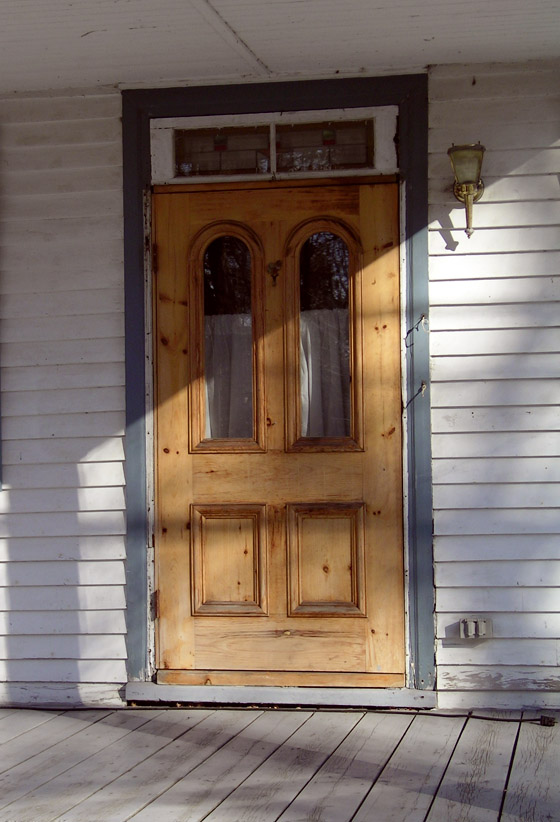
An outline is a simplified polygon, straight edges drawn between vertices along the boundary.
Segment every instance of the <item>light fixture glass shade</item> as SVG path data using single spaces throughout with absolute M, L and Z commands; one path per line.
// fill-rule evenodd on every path
M 480 143 L 475 144 L 463 145 L 457 146 L 453 145 L 448 150 L 456 181 L 459 185 L 468 184 L 476 184 L 480 181 L 482 162 L 485 149 Z

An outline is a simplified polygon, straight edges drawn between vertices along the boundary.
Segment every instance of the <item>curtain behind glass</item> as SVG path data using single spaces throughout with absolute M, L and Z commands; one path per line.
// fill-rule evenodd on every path
M 204 256 L 204 317 L 205 328 L 204 351 L 204 371 L 206 395 L 205 433 L 206 439 L 227 438 L 253 438 L 253 367 L 252 344 L 251 287 L 252 260 L 249 249 L 243 240 L 234 236 L 226 235 L 217 238 L 209 244 Z
M 206 438 L 249 438 L 253 436 L 252 405 L 252 369 L 246 365 L 252 362 L 252 326 L 250 314 L 224 314 L 205 317 L 205 349 L 206 415 Z
M 303 311 L 300 316 L 300 380 L 301 402 L 301 437 L 344 437 L 349 435 L 350 408 L 349 373 L 348 369 L 349 353 L 348 310 L 335 308 Z

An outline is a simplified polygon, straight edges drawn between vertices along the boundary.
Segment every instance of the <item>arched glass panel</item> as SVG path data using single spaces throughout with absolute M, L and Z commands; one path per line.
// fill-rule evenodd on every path
M 249 248 L 242 240 L 234 236 L 222 236 L 211 242 L 207 248 L 203 259 L 204 279 L 204 367 L 206 394 L 206 438 L 253 438 L 253 380 L 251 286 L 252 263 Z
M 351 431 L 349 312 L 349 252 L 347 243 L 339 236 L 326 230 L 312 234 L 303 245 L 300 252 L 300 364 L 301 437 L 350 437 Z

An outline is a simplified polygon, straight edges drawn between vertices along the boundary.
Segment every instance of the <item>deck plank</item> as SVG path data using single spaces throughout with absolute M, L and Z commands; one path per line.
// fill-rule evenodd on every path
M 96 753 L 8 806 L 0 814 L 2 822 L 16 819 L 20 822 L 43 822 L 47 820 L 56 819 L 131 768 L 139 762 L 147 758 L 204 719 L 211 712 L 209 711 L 165 711 L 154 716 L 131 733 Z
M 11 713 L 0 722 L 0 744 L 3 744 L 37 726 L 50 721 L 63 711 L 25 710 L 25 709 Z
M 521 727 L 501 818 L 502 822 L 542 822 L 560 819 L 560 713 L 556 713 L 557 724 L 552 727 L 541 726 L 538 722 L 523 723 Z
M 518 730 L 518 721 L 509 722 L 501 721 L 502 715 L 496 712 L 496 719 L 470 719 L 459 740 L 426 821 L 428 822 L 495 822 L 498 818 L 512 754 Z M 513 719 L 518 720 L 520 716 L 518 711 Z
M 354 818 L 354 822 L 396 822 L 423 822 L 454 747 L 466 721 L 464 718 L 438 716 L 416 715 L 407 732 Z
M 99 721 L 110 714 L 110 710 L 105 711 L 96 709 L 88 711 L 65 712 L 57 716 L 47 723 L 39 725 L 11 740 L 0 760 L 0 773 L 10 769 L 45 750 L 51 748 L 59 742 L 85 729 L 88 725 Z
M 115 711 L 92 725 L 86 724 L 83 730 L 28 759 L 0 775 L 0 807 L 5 808 L 9 803 L 14 803 L 74 766 L 92 757 L 98 752 L 112 745 L 154 717 L 154 712 L 150 710 Z M 18 818 L 8 809 L 0 812 L 0 819 L 13 821 Z
M 210 822 L 231 822 L 236 819 L 245 822 L 270 822 L 280 815 L 333 751 L 337 748 L 361 717 L 362 713 L 346 712 L 316 712 L 241 785 L 214 811 L 205 818 Z
M 282 815 L 277 822 L 307 822 L 311 819 L 315 822 L 338 822 L 351 818 L 410 725 L 415 715 L 367 713 L 357 724 L 340 746 L 330 757 Z
M 0 709 L 0 729 L 7 728 L 0 750 L 0 822 L 121 822 L 125 820 L 169 822 L 312 822 L 488 822 L 541 822 L 560 819 L 560 725 L 545 727 L 539 724 L 540 713 L 516 712 L 479 711 L 471 717 L 423 713 L 270 710 L 158 709 L 46 711 L 27 709 Z
M 284 711 L 267 711 L 245 728 L 227 744 L 198 766 L 146 808 L 134 817 L 134 822 L 152 822 L 156 819 L 160 822 L 199 822 L 209 814 L 276 750 L 312 715 L 308 712 Z
M 204 717 L 205 712 L 199 711 L 203 719 L 164 747 L 138 764 L 70 810 L 59 817 L 60 822 L 90 822 L 97 819 L 106 822 L 121 822 L 149 805 L 151 819 L 163 819 L 159 812 L 154 816 L 152 801 L 202 762 L 207 760 L 261 715 L 260 711 L 221 710 Z M 180 725 L 182 712 L 176 712 L 176 722 Z M 199 784 L 194 787 L 198 795 Z

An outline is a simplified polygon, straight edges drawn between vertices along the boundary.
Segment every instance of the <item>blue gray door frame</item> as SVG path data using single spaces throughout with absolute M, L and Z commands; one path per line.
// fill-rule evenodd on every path
M 146 344 L 144 199 L 151 186 L 150 157 L 150 120 L 155 118 L 247 114 L 276 111 L 320 110 L 397 105 L 399 110 L 397 142 L 400 177 L 405 188 L 406 330 L 406 378 L 409 402 L 406 415 L 407 469 L 407 559 L 408 575 L 409 687 L 428 690 L 435 687 L 433 558 L 432 551 L 432 499 L 428 341 L 421 319 L 428 317 L 427 179 L 428 133 L 427 75 L 401 75 L 389 77 L 307 81 L 123 91 L 123 145 L 124 191 L 126 394 L 127 582 L 128 676 L 130 681 L 150 679 L 148 638 L 148 571 L 149 519 L 146 476 Z

